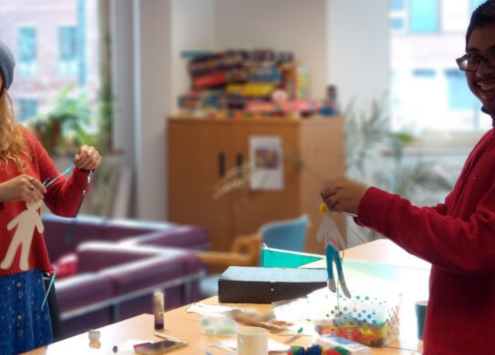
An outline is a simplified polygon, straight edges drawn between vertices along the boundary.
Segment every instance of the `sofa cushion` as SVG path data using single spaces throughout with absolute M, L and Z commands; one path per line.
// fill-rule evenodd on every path
M 103 236 L 104 225 L 106 220 L 102 218 L 92 217 L 78 217 L 76 220 L 50 215 L 43 214 L 42 219 L 44 226 L 44 237 L 46 246 L 49 254 L 50 260 L 54 261 L 58 259 L 66 253 L 75 251 L 77 245 L 85 241 L 102 240 Z M 67 237 L 70 233 L 69 242 L 70 243 L 66 244 Z
M 75 253 L 68 253 L 59 258 L 56 262 L 52 263 L 52 267 L 54 268 L 57 273 L 56 278 L 60 280 L 60 279 L 73 276 L 77 274 L 78 255 Z
M 200 249 L 204 250 L 208 249 L 209 243 L 209 239 L 208 232 L 204 228 L 193 226 L 176 226 L 165 232 L 157 232 L 134 239 L 135 245 L 162 246 L 192 249 Z M 122 243 L 130 241 L 126 240 Z
M 108 241 L 118 241 L 124 239 L 124 238 L 135 237 L 159 231 L 167 231 L 176 227 L 174 226 L 176 225 L 167 223 L 137 220 L 125 219 L 115 219 L 110 221 L 105 225 L 104 234 L 104 239 Z
M 144 259 L 155 256 L 158 252 L 156 250 L 149 248 L 137 248 L 129 246 L 121 246 L 115 243 L 103 242 L 90 242 L 81 244 L 77 249 L 78 259 L 78 268 L 79 272 L 92 272 L 104 269 L 105 268 L 112 267 L 135 261 Z
M 107 300 L 113 297 L 115 293 L 115 290 L 112 281 L 108 276 L 98 273 L 77 274 L 77 277 L 68 278 L 57 281 L 56 280 L 55 287 L 57 295 L 57 299 L 60 309 L 66 312 L 81 307 Z
M 116 294 L 121 295 L 131 292 L 155 286 L 164 282 L 178 279 L 191 275 L 189 260 L 197 258 L 194 254 L 178 251 L 170 250 L 167 256 L 163 254 L 150 258 L 102 270 L 101 274 L 112 279 L 114 283 Z

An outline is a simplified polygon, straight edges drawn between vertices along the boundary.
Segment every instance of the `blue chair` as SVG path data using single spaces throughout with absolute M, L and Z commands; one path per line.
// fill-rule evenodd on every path
M 263 243 L 270 248 L 281 249 L 285 250 L 302 252 L 304 249 L 309 219 L 308 215 L 303 215 L 295 219 L 277 221 L 263 224 L 258 232 L 263 236 Z
M 293 251 L 303 251 L 306 238 L 307 230 L 309 219 L 307 215 L 303 215 L 295 219 L 270 222 L 262 225 L 257 233 L 251 236 L 239 237 L 235 239 L 231 252 L 199 252 L 198 255 L 201 260 L 211 265 L 238 266 L 261 266 L 261 246 L 264 244 L 271 248 L 288 250 Z M 221 275 L 215 274 L 202 279 L 200 283 L 200 290 L 202 297 L 210 297 L 218 294 L 218 281 Z M 238 252 L 243 249 L 244 253 Z M 258 249 L 253 252 L 253 248 Z

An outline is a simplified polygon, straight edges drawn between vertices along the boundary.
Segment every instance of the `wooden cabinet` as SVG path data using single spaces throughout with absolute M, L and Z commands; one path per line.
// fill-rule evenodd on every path
M 307 252 L 323 253 L 323 246 L 316 241 L 316 234 L 322 217 L 319 207 L 321 200 L 319 193 L 325 185 L 324 180 L 344 174 L 345 168 L 344 135 L 344 124 L 342 116 L 329 118 L 285 119 L 234 119 L 230 120 L 185 118 L 169 118 L 167 122 L 168 146 L 168 202 L 169 218 L 171 222 L 202 225 L 209 230 L 213 250 L 224 251 L 228 250 L 235 236 L 257 232 L 261 224 L 272 221 L 297 217 L 306 212 L 310 217 L 310 225 L 305 248 Z M 276 191 L 251 191 L 248 184 L 216 199 L 212 196 L 226 172 L 249 160 L 249 139 L 254 136 L 277 136 L 281 138 L 283 153 L 283 171 L 284 189 Z M 345 238 L 345 216 L 337 214 L 333 217 Z

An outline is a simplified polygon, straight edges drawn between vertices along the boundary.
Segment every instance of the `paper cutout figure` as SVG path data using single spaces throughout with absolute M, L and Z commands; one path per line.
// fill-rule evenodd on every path
M 20 269 L 24 271 L 29 270 L 29 264 L 28 260 L 35 227 L 39 233 L 43 233 L 44 227 L 38 210 L 41 206 L 43 199 L 36 202 L 26 202 L 27 209 L 11 220 L 7 226 L 7 230 L 11 230 L 17 226 L 14 236 L 10 244 L 7 252 L 0 266 L 4 270 L 10 268 L 13 262 L 18 247 L 21 246 Z
M 346 284 L 340 257 L 338 249 L 342 248 L 345 249 L 346 244 L 338 229 L 328 211 L 325 204 L 321 204 L 320 209 L 324 214 L 320 227 L 317 234 L 317 240 L 320 242 L 325 241 L 326 249 L 327 267 L 328 281 L 327 283 L 328 287 L 332 292 L 336 292 L 336 282 L 333 271 L 333 264 L 335 263 L 339 280 L 339 283 L 345 295 L 350 299 L 351 296 Z

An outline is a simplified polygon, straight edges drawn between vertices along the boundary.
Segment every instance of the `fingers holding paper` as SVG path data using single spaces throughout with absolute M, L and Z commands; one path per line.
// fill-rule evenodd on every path
M 334 179 L 327 184 L 328 187 L 320 192 L 320 194 L 324 202 L 330 211 L 341 212 L 357 215 L 360 203 L 368 187 L 368 186 L 350 179 L 344 176 Z

